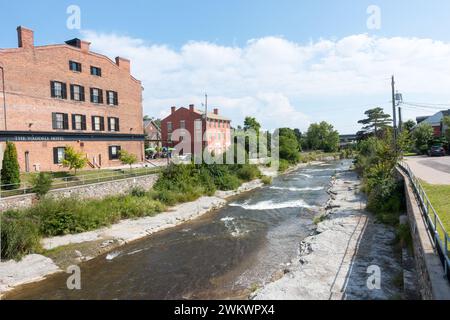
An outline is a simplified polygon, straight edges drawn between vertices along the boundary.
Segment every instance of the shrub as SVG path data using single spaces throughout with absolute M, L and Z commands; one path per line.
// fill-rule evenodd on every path
M 17 156 L 17 151 L 14 143 L 6 142 L 6 148 L 4 153 L 3 158 L 1 173 L 1 184 L 6 185 L 10 185 L 2 188 L 10 190 L 20 188 L 20 171 Z
M 41 249 L 40 242 L 41 237 L 40 237 L 38 224 L 34 220 L 22 215 L 21 213 L 14 211 L 9 211 L 1 215 L 1 259 L 19 259 L 23 256 L 30 253 L 37 252 Z
M 130 191 L 130 195 L 134 196 L 135 197 L 143 197 L 147 195 L 147 191 L 144 188 L 140 187 L 133 187 Z
M 290 164 L 287 160 L 281 159 L 279 161 L 279 170 L 280 172 L 284 172 L 289 168 Z
M 269 185 L 272 184 L 272 177 L 268 176 L 263 176 L 261 180 L 262 180 L 262 181 L 265 185 Z
M 256 166 L 247 164 L 244 164 L 239 170 L 238 168 L 237 174 L 238 178 L 239 178 L 244 181 L 250 181 L 259 177 L 260 177 L 261 174 L 259 170 Z
M 41 198 L 46 195 L 49 191 L 51 187 L 52 183 L 52 178 L 50 174 L 42 172 L 41 171 L 38 175 L 34 175 L 32 179 L 33 191 L 37 194 L 38 198 Z

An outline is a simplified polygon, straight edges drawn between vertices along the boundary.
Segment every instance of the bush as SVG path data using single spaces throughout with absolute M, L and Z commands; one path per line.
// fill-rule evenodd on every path
M 289 168 L 290 164 L 287 160 L 281 159 L 279 161 L 279 170 L 280 172 L 284 172 Z
M 263 176 L 261 180 L 262 180 L 262 181 L 265 185 L 269 185 L 272 184 L 272 177 L 268 176 Z
M 41 235 L 40 237 L 38 224 L 34 220 L 24 216 L 20 213 L 15 211 L 9 211 L 2 214 L 1 219 L 1 259 L 18 259 L 27 254 L 40 251 L 41 248 L 40 243 Z
M 241 168 L 238 169 L 237 174 L 238 178 L 239 178 L 244 181 L 250 181 L 260 177 L 261 174 L 259 170 L 256 166 L 247 164 L 243 164 Z
M 49 191 L 51 187 L 52 183 L 52 178 L 50 174 L 42 172 L 41 172 L 37 175 L 33 176 L 32 181 L 33 189 L 33 193 L 34 191 L 37 195 L 39 199 L 46 195 Z
M 143 197 L 147 195 L 147 191 L 144 188 L 140 187 L 133 187 L 130 191 L 130 195 L 134 196 L 135 197 Z

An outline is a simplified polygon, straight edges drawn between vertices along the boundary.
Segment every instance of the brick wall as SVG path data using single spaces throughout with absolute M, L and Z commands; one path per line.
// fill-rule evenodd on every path
M 19 43 L 21 47 L 13 49 L 0 49 L 0 65 L 4 68 L 6 99 L 6 129 L 4 112 L 0 112 L 0 131 L 19 132 L 49 132 L 54 134 L 63 133 L 79 134 L 84 133 L 93 133 L 91 117 L 96 116 L 104 117 L 104 129 L 101 133 L 112 135 L 143 135 L 142 108 L 142 83 L 130 75 L 130 61 L 123 58 L 116 58 L 115 62 L 105 56 L 89 51 L 89 42 L 80 41 L 80 47 L 65 44 L 41 46 L 37 47 L 33 45 L 33 34 L 31 30 L 21 27 L 18 31 Z M 52 153 L 51 149 L 43 150 L 45 142 L 17 143 L 19 157 L 23 157 L 26 151 L 30 151 L 35 159 L 32 163 L 40 163 L 43 170 L 59 170 L 52 162 L 46 161 Z M 122 139 L 99 142 L 82 141 L 82 139 L 71 139 L 70 145 L 76 145 L 84 142 L 85 150 L 89 152 L 88 158 L 106 152 L 105 148 L 108 143 L 118 145 L 118 141 Z M 54 112 L 69 114 L 69 130 L 54 130 L 52 124 L 52 116 Z M 50 81 L 57 81 L 67 84 L 67 99 L 51 98 Z M 70 84 L 84 86 L 85 102 L 70 100 Z M 78 114 L 86 116 L 86 130 L 76 130 L 72 127 L 71 114 Z M 138 141 L 127 141 L 124 145 L 141 159 L 143 154 L 143 144 Z M 98 88 L 103 90 L 103 104 L 90 103 L 90 88 Z M 107 105 L 106 91 L 113 91 L 118 93 L 118 106 Z M 108 117 L 119 118 L 119 132 L 108 131 Z M 82 68 L 81 72 L 69 70 L 69 61 L 74 61 L 81 64 Z M 90 66 L 101 68 L 101 77 L 91 75 Z M 109 157 L 102 157 L 104 162 L 105 166 L 112 164 L 107 161 Z M 26 166 L 21 158 L 21 169 Z M 3 101 L 3 94 L 0 90 L 0 100 Z M 49 148 L 54 143 L 48 143 Z

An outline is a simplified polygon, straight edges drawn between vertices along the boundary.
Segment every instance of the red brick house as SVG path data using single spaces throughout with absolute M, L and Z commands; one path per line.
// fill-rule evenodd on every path
M 214 152 L 218 154 L 225 152 L 231 144 L 231 120 L 218 114 L 220 109 L 214 108 L 213 113 L 209 113 L 206 118 L 204 112 L 196 109 L 194 105 L 190 105 L 189 108 L 182 107 L 180 108 L 172 107 L 170 115 L 161 121 L 161 131 L 163 146 L 168 147 L 175 147 L 185 139 L 185 135 L 189 134 L 191 138 L 190 150 L 183 150 L 183 153 L 189 153 L 193 154 L 196 150 L 202 150 L 206 147 L 209 152 Z M 173 133 L 180 128 L 179 137 L 174 137 Z
M 34 31 L 18 26 L 18 48 L 0 49 L 0 77 L 4 76 L 4 81 L 0 87 L 0 148 L 4 149 L 5 141 L 14 142 L 17 148 L 20 167 L 22 171 L 53 171 L 64 170 L 61 164 L 66 146 L 71 146 L 85 154 L 89 161 L 89 169 L 120 165 L 119 154 L 120 150 L 125 150 L 136 155 L 140 160 L 144 160 L 144 134 L 142 118 L 142 83 L 130 74 L 130 61 L 119 56 L 113 61 L 103 55 L 90 51 L 90 43 L 75 38 L 62 44 L 34 46 Z
M 430 124 L 433 128 L 435 137 L 439 137 L 443 136 L 448 128 L 447 128 L 443 122 L 445 116 L 450 116 L 450 110 L 442 110 L 444 111 L 440 111 L 435 114 L 431 116 L 427 116 L 419 117 L 416 118 L 418 124 L 425 123 L 426 123 Z

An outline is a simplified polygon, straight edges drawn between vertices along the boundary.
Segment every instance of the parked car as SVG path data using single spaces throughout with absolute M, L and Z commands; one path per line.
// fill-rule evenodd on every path
M 442 146 L 438 145 L 431 147 L 429 154 L 431 157 L 436 156 L 445 156 L 446 154 L 445 150 Z

